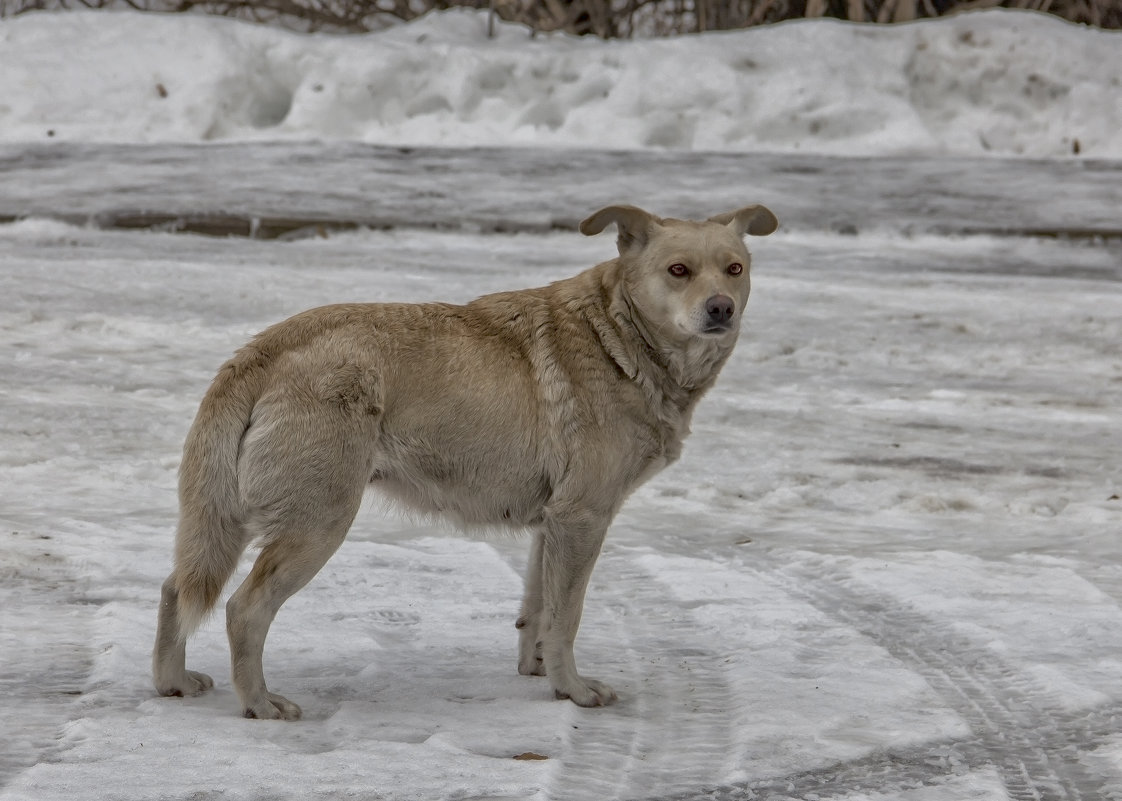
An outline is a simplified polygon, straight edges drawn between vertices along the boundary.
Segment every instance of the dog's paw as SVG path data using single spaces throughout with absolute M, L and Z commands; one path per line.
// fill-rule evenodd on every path
M 266 692 L 261 698 L 243 709 L 243 717 L 250 719 L 273 720 L 297 720 L 301 718 L 302 712 L 299 706 L 278 694 Z
M 200 695 L 215 686 L 213 680 L 209 675 L 195 671 L 185 670 L 182 675 L 172 680 L 157 682 L 157 689 L 160 695 L 168 697 L 187 697 Z
M 537 629 L 537 620 L 529 621 L 525 618 L 519 618 L 516 627 L 520 630 L 519 641 L 519 654 L 518 671 L 520 675 L 539 676 L 546 676 L 547 672 L 543 659 L 543 642 L 531 633 Z
M 519 659 L 518 670 L 519 674 L 529 676 L 546 676 L 547 674 L 543 660 L 540 655 L 532 655 L 529 657 L 524 657 Z
M 615 702 L 619 697 L 609 685 L 594 679 L 578 677 L 578 681 L 568 688 L 555 688 L 555 694 L 558 699 L 563 699 L 567 698 L 582 707 L 593 707 L 606 706 Z

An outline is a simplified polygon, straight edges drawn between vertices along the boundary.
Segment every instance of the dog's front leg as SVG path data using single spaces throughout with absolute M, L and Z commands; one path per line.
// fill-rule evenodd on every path
M 575 667 L 574 644 L 582 613 L 585 593 L 593 567 L 599 554 L 609 519 L 583 511 L 572 513 L 561 513 L 556 510 L 547 515 L 541 538 L 541 586 L 542 602 L 540 632 L 542 657 L 546 673 L 558 698 L 568 698 L 580 706 L 588 707 L 608 705 L 618 698 L 611 687 L 597 680 L 581 676 Z
M 519 631 L 519 653 L 518 672 L 523 675 L 545 676 L 546 672 L 542 655 L 542 636 L 544 632 L 542 625 L 543 596 L 542 591 L 543 549 L 544 531 L 537 531 L 534 535 L 527 566 L 524 597 L 520 614 L 515 626 Z

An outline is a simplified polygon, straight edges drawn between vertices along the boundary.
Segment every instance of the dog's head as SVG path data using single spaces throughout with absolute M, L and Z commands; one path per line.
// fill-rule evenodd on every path
M 659 218 L 635 206 L 621 205 L 602 208 L 580 224 L 580 231 L 588 236 L 602 232 L 609 224 L 617 224 L 623 290 L 650 334 L 672 346 L 708 338 L 721 340 L 735 338 L 750 291 L 750 256 L 742 238 L 747 234 L 761 236 L 775 232 L 779 221 L 765 206 L 752 205 L 699 222 Z

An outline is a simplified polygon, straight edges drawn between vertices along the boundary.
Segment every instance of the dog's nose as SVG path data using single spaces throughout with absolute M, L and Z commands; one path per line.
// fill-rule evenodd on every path
M 727 324 L 732 318 L 735 310 L 735 301 L 731 298 L 725 295 L 718 294 L 709 298 L 706 303 L 706 310 L 709 316 L 710 322 L 721 325 Z

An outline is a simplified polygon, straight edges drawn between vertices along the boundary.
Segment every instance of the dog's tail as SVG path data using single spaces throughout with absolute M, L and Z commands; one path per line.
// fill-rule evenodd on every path
M 245 512 L 238 481 L 238 456 L 242 440 L 250 424 L 251 413 L 261 392 L 269 359 L 252 344 L 241 350 L 222 367 L 203 399 L 186 441 L 179 476 L 180 517 L 176 541 L 174 574 L 180 639 L 185 639 L 200 625 L 214 606 L 250 539 L 245 523 Z

